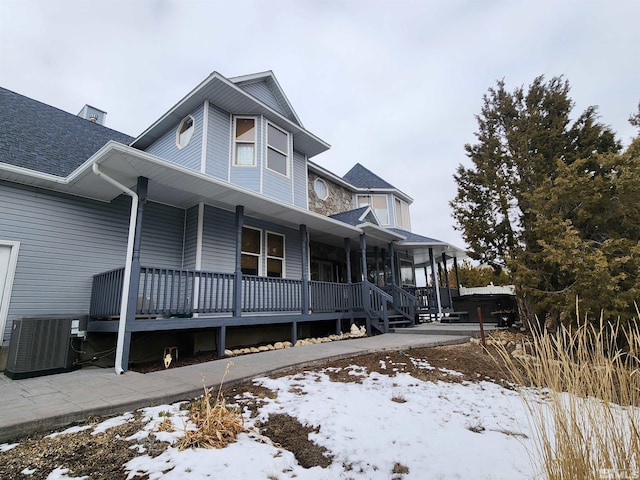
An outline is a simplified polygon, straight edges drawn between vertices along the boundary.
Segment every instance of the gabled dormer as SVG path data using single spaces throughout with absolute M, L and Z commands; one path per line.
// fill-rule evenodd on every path
M 328 149 L 329 145 L 305 129 L 272 72 L 268 71 L 229 79 L 215 72 L 172 108 L 133 142 L 132 146 L 188 168 L 278 200 L 286 204 L 307 208 L 308 201 L 306 160 Z

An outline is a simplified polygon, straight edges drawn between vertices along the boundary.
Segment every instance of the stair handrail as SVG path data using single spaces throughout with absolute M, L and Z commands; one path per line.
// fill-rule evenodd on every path
M 417 312 L 418 302 L 418 298 L 395 284 L 392 287 L 394 311 L 413 323 L 410 324 L 415 325 L 415 316 Z
M 383 326 L 382 329 L 384 333 L 388 333 L 389 329 L 389 305 L 393 310 L 393 297 L 375 285 L 365 280 L 363 283 L 364 294 L 368 301 L 365 305 L 365 310 L 368 316 L 382 322 Z

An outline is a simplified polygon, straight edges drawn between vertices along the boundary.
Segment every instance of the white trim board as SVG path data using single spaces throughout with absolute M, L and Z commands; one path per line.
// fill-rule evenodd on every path
M 20 242 L 14 241 L 8 241 L 0 240 L 0 247 L 9 247 L 10 251 L 8 261 L 6 262 L 6 274 L 3 283 L 5 284 L 0 286 L 0 346 L 2 345 L 9 308 L 9 301 L 10 301 L 17 263 Z M 0 271 L 5 268 L 5 265 L 3 261 L 3 265 L 0 265 Z

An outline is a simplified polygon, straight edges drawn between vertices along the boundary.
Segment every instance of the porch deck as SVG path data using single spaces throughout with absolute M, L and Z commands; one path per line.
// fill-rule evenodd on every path
M 298 324 L 306 322 L 335 321 L 336 334 L 344 328 L 343 321 L 353 322 L 359 320 L 365 323 L 369 334 L 373 329 L 386 334 L 392 326 L 413 325 L 417 307 L 417 298 L 394 285 L 388 293 L 366 281 L 355 283 L 338 283 L 241 275 L 226 273 L 141 266 L 138 286 L 137 303 L 133 318 L 127 318 L 126 332 L 141 332 L 217 328 L 219 333 L 218 354 L 224 354 L 226 327 L 286 324 L 291 326 L 291 342 L 297 342 Z M 124 267 L 94 275 L 88 328 L 89 332 L 117 332 L 119 327 L 124 274 Z

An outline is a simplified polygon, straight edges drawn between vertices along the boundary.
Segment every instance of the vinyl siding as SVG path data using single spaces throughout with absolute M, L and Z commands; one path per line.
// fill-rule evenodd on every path
M 203 229 L 202 269 L 208 271 L 231 273 L 235 272 L 235 253 L 236 249 L 235 232 L 235 212 L 226 211 L 205 205 L 205 209 Z
M 231 142 L 231 119 L 229 113 L 211 104 L 209 106 L 209 113 L 207 143 L 206 173 L 214 177 L 224 180 L 228 180 L 229 174 L 229 166 L 231 155 L 230 140 Z
M 147 202 L 143 215 L 140 260 L 142 265 L 159 266 L 174 268 L 181 268 L 183 263 L 183 251 L 185 216 L 185 210 L 165 205 Z
M 253 96 L 282 115 L 286 117 L 288 116 L 268 86 L 264 81 L 260 81 L 240 86 L 241 89 Z
M 3 239 L 21 242 L 4 340 L 8 342 L 12 320 L 23 316 L 53 314 L 88 314 L 93 274 L 124 266 L 131 199 L 122 195 L 109 204 L 4 182 L 0 182 L 0 222 Z M 184 215 L 182 210 L 148 202 L 145 208 L 141 246 L 141 263 L 155 265 L 180 266 L 182 254 L 182 234 Z
M 233 273 L 235 269 L 236 242 L 235 237 L 235 212 L 222 210 L 209 206 L 205 206 L 205 219 L 204 224 L 202 266 L 203 270 L 227 273 Z M 244 224 L 246 226 L 285 235 L 285 266 L 286 278 L 297 279 L 301 278 L 302 272 L 302 257 L 299 231 L 249 217 L 245 217 Z M 266 272 L 266 259 L 263 258 L 262 270 Z
M 306 157 L 301 153 L 294 151 L 292 165 L 293 163 L 292 172 L 293 170 L 294 205 L 303 208 L 308 208 L 308 189 Z
M 195 269 L 196 256 L 197 238 L 198 216 L 198 205 L 190 208 L 186 211 L 185 217 L 184 240 L 184 250 L 183 269 Z
M 203 120 L 204 112 L 204 104 L 190 114 L 194 117 L 194 132 L 192 137 L 187 145 L 179 150 L 176 144 L 176 130 L 182 119 L 159 139 L 146 149 L 147 152 L 162 158 L 179 164 L 195 170 L 200 171 L 202 152 Z

